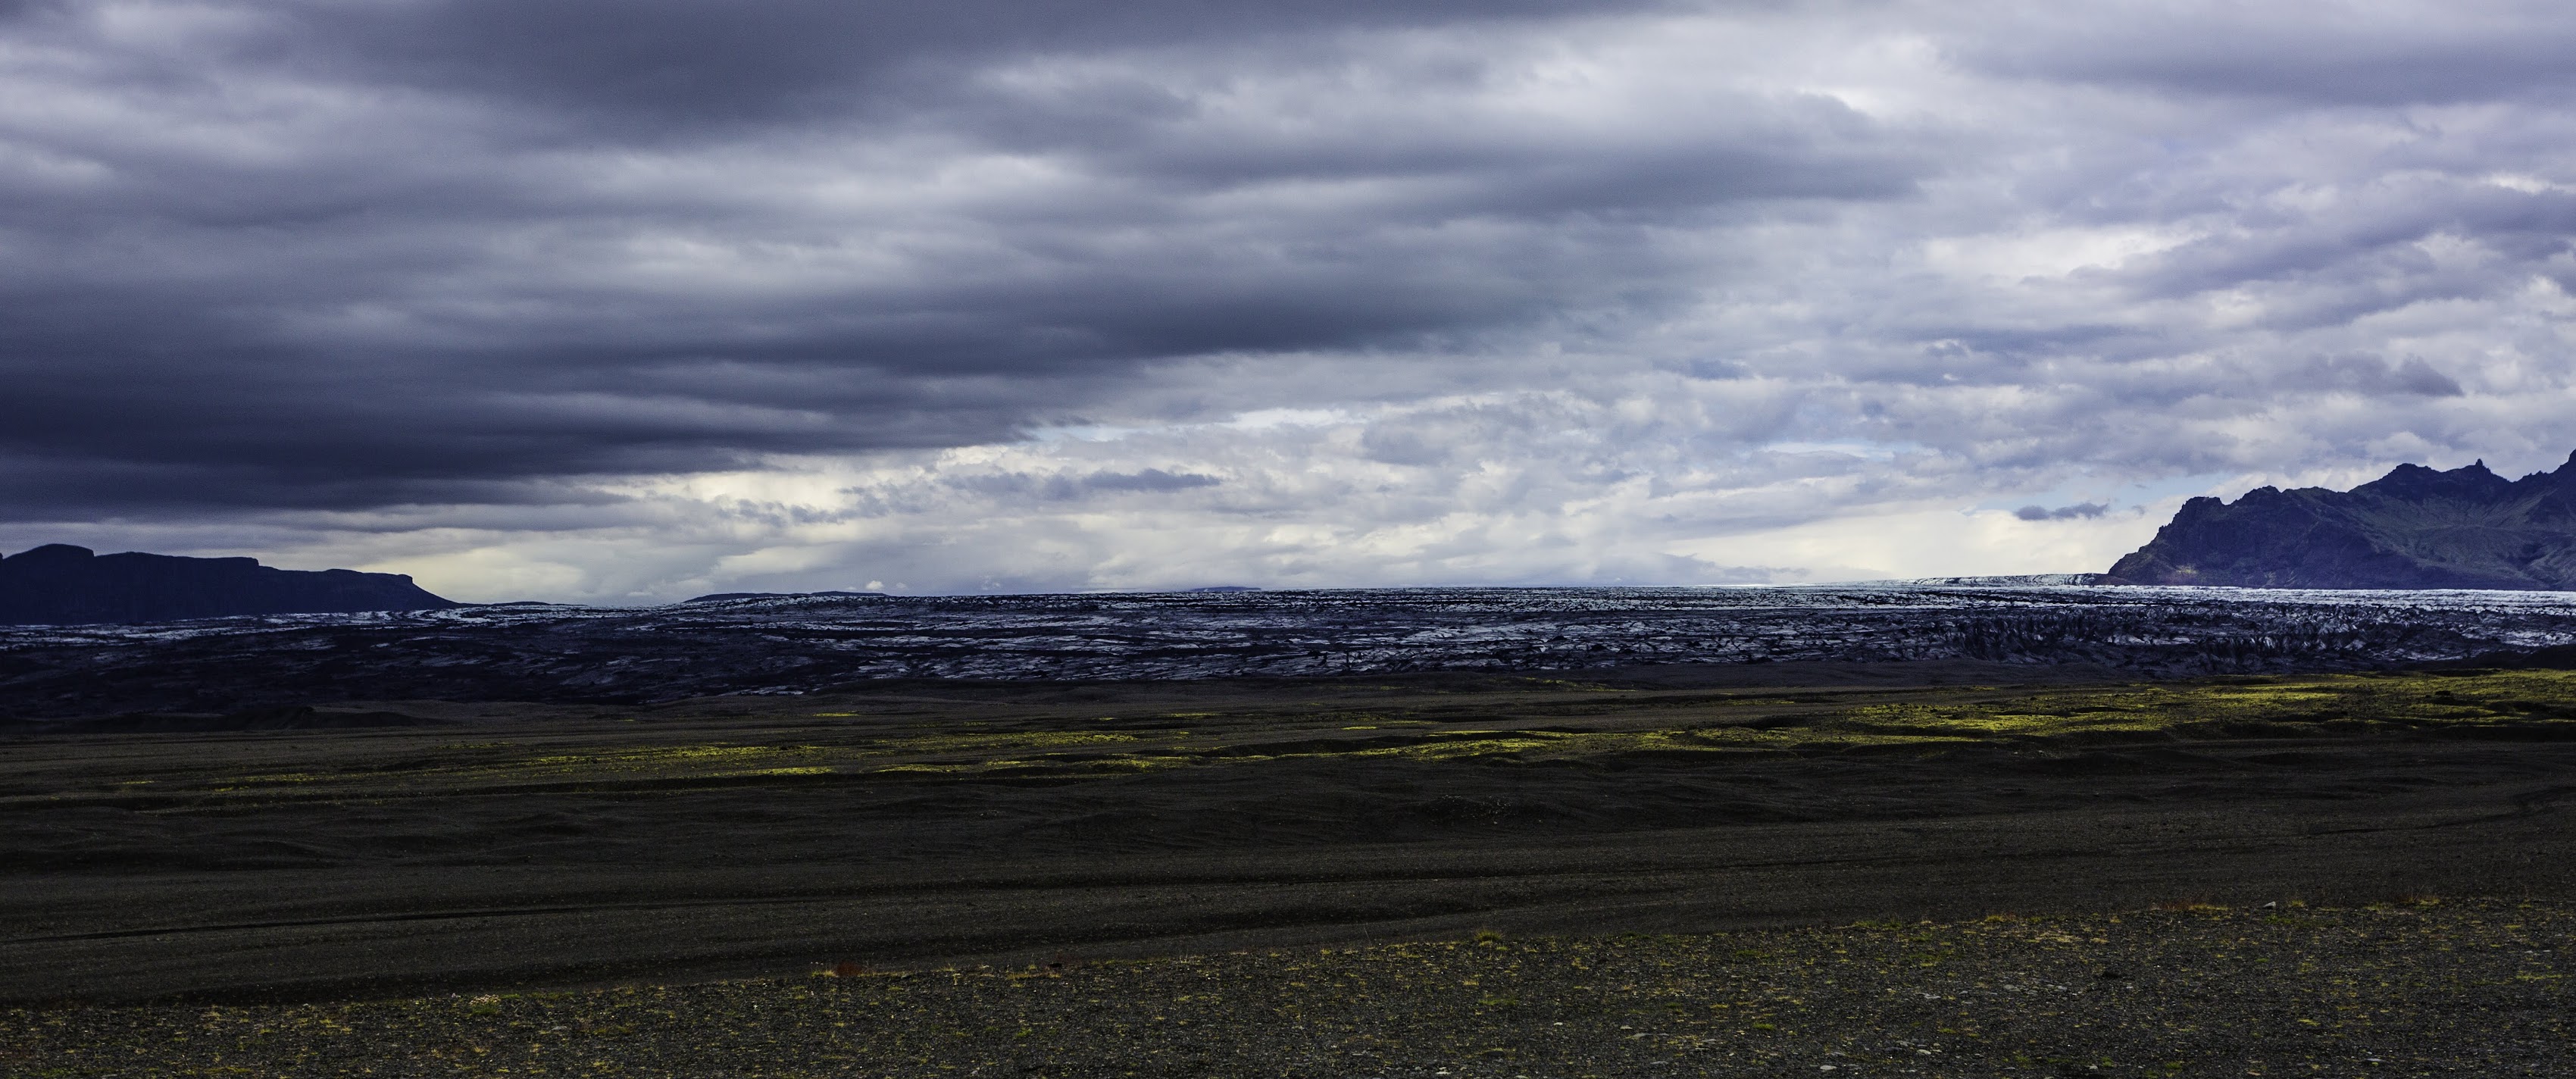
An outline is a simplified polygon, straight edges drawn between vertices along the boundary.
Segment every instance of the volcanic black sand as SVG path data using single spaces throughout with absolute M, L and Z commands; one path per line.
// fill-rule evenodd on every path
M 1498 676 L 1117 684 L 884 682 L 861 692 L 626 707 L 375 702 L 227 716 L 133 716 L 0 742 L 0 999 L 0 1074 L 160 1074 L 198 1066 L 284 1074 L 497 1072 L 1060 1074 L 1649 1074 L 1840 1068 L 1949 1074 L 2111 1065 L 2142 1074 L 2358 1074 L 2486 1047 L 2464 1074 L 2567 1073 L 2559 956 L 2576 893 L 2576 674 L 2543 670 L 2281 676 L 2129 685 L 2100 670 L 1890 665 L 1642 668 L 1567 680 Z M 1359 995 L 1352 980 L 1397 968 L 1429 997 Z M 807 978 L 838 963 L 894 976 Z
M 41 1075 L 851 1075 L 1428 1077 L 1795 1076 L 2563 1076 L 2576 1069 L 2565 954 L 2576 911 L 2563 904 L 2417 899 L 2354 909 L 2285 904 L 2241 911 L 2184 903 L 2114 915 L 2036 917 L 2001 913 L 1969 923 L 1891 923 L 1706 935 L 1517 938 L 1489 932 L 1464 940 L 1001 968 L 829 973 L 758 980 L 308 1005 L 173 1005 L 20 1013 L 0 1033 L 0 1059 Z

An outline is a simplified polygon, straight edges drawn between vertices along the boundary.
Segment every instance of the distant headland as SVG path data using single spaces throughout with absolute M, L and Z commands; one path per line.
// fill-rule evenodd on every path
M 2256 488 L 2231 504 L 2210 496 L 2190 499 L 2152 541 L 2109 569 L 2119 583 L 2339 589 L 2429 589 L 2576 590 L 2576 453 L 2559 469 L 2507 481 L 2480 462 L 2445 472 L 2407 463 L 2346 493 L 2320 488 Z
M 440 609 L 461 605 L 421 589 L 406 575 L 345 570 L 295 571 L 266 567 L 249 557 L 199 558 L 132 552 L 101 556 L 86 548 L 51 543 L 0 559 L 0 624 L 142 623 L 246 615 Z

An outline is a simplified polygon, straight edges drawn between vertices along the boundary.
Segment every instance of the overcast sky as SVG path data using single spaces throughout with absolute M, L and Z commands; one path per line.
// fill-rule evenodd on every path
M 2537 471 L 2576 451 L 2576 7 L 2564 4 L 1565 4 L 1536 0 L 950 0 L 936 5 L 794 0 L 0 0 L 0 550 L 52 542 L 407 572 L 450 598 L 641 603 L 725 590 L 872 588 L 913 593 L 1255 585 L 1738 583 L 2106 569 L 2190 496 L 2272 483 L 2347 486 L 2403 461 Z

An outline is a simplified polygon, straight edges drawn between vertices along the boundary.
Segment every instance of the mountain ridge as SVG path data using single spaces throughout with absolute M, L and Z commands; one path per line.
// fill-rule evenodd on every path
M 408 575 L 345 570 L 301 571 L 265 567 L 249 557 L 201 558 L 129 552 L 101 556 L 86 548 L 50 543 L 0 559 L 0 625 L 58 625 L 159 622 L 246 615 L 440 609 L 462 605 L 420 589 Z
M 2231 504 L 2210 496 L 2189 499 L 2155 538 L 2111 567 L 2108 574 L 2129 583 L 2335 589 L 2423 589 L 2576 590 L 2576 453 L 2560 468 L 2507 481 L 2479 462 L 2445 471 L 2408 463 L 2351 490 L 2255 488 Z

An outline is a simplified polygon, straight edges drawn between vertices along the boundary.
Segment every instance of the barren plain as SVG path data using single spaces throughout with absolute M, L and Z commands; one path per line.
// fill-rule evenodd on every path
M 2136 681 L 2096 668 L 1954 663 L 1625 667 L 1564 677 L 1466 673 L 1138 683 L 895 681 L 800 697 L 723 697 L 647 705 L 364 701 L 218 717 L 138 716 L 14 738 L 1 758 L 0 1061 L 13 1074 L 341 1073 L 928 1074 L 1435 1074 L 1657 1074 L 1889 1066 L 1897 1040 L 1941 1049 L 1902 1063 L 1926 1075 L 2111 1063 L 2200 1074 L 2252 1050 L 2242 1038 L 2150 1036 L 2150 1026 L 2292 1023 L 2298 1016 L 2224 1018 L 2236 999 L 2362 978 L 2382 1023 L 2476 1044 L 2521 1021 L 2463 988 L 2462 976 L 2533 1008 L 2563 1008 L 2557 962 L 2576 890 L 2576 673 L 2477 669 Z M 1963 1057 L 1958 1023 L 1889 1010 L 1886 993 L 2000 992 L 2005 983 L 2129 994 L 2097 1043 L 2060 1025 L 2045 1050 Z M 1859 1040 L 1764 1054 L 1751 1041 L 1693 1055 L 1613 1042 L 1715 1034 L 1670 1024 L 1548 1042 L 1549 1030 L 1673 1003 L 1697 1023 L 1777 989 L 1795 1028 Z M 1422 986 L 1464 981 L 1508 952 L 1525 988 L 1362 1005 L 1340 987 L 1374 963 L 1423 961 Z M 2242 941 L 2247 982 L 2111 977 L 2191 941 Z M 1637 963 L 1736 979 L 1705 990 L 1574 972 Z M 1131 1023 L 994 1017 L 1046 993 Z M 1206 970 L 1256 990 L 1261 1007 L 1187 1008 Z M 2403 943 L 2407 979 L 2372 983 L 2359 940 Z M 545 1039 L 623 1030 L 646 1041 L 557 1057 Z M 360 1018 L 414 1027 L 330 1043 L 283 1032 L 363 1028 Z M 2045 933 L 2120 943 L 2101 957 L 2047 951 Z M 1800 956 L 1793 969 L 1730 965 L 1741 952 Z M 1333 1013 L 1341 1042 L 1279 1016 Z M 641 994 L 665 1003 L 658 1019 L 615 1018 Z M 1957 962 L 1916 968 L 1887 957 L 1936 951 Z M 1823 982 L 1824 962 L 1887 952 Z M 1008 1039 L 1054 1030 L 1045 1053 Z

